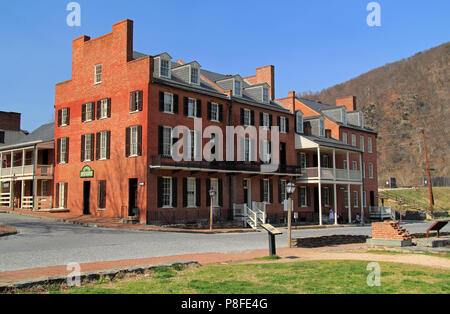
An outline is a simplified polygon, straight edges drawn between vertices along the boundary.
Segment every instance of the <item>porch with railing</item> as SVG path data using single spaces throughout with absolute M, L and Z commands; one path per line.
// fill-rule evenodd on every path
M 22 166 L 13 167 L 5 168 L 0 168 L 0 176 L 3 178 L 14 177 L 31 176 L 52 177 L 54 170 L 53 165 L 37 165 L 35 170 L 34 165 L 26 165 Z
M 361 181 L 362 179 L 361 171 L 354 170 L 340 169 L 328 168 L 320 167 L 320 179 L 324 180 L 349 181 Z M 299 178 L 300 180 L 313 179 L 319 179 L 319 167 L 311 167 L 309 168 L 303 168 L 302 171 L 303 176 Z
M 255 230 L 262 224 L 266 223 L 267 219 L 266 208 L 266 204 L 261 202 L 252 202 L 252 209 L 246 204 L 233 204 L 233 216 L 235 220 L 242 221 L 246 223 Z

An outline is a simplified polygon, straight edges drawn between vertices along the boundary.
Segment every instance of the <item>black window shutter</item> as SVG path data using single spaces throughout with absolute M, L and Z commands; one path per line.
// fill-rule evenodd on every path
M 95 111 L 95 105 L 93 109 L 92 107 L 93 112 L 95 112 L 96 110 L 97 120 L 100 119 L 101 115 L 101 101 L 97 101 L 97 107 Z M 95 119 L 95 116 L 92 118 Z
M 126 128 L 126 142 L 125 140 L 126 146 L 126 157 L 129 157 L 130 155 L 130 138 L 131 130 L 130 128 Z
M 264 181 L 262 178 L 260 181 L 260 198 L 261 202 L 264 202 Z
M 183 207 L 186 208 L 187 206 L 187 178 L 183 178 Z
M 223 207 L 223 180 L 221 179 L 220 178 L 218 182 L 219 188 L 218 186 L 219 190 L 218 192 L 219 202 L 219 206 Z M 208 190 L 207 193 L 208 195 Z
M 297 153 L 297 166 L 300 167 L 301 167 L 301 154 L 299 153 Z
M 251 110 L 251 120 L 250 125 L 255 126 L 255 117 L 254 112 L 255 111 Z
M 263 119 L 264 115 L 263 112 L 260 112 L 260 126 L 263 126 Z
M 160 91 L 159 94 L 159 111 L 162 112 L 164 111 L 164 99 L 165 97 L 164 92 Z
M 138 156 L 142 156 L 142 126 L 138 126 L 138 148 L 137 146 L 138 152 Z
M 82 122 L 85 122 L 86 120 L 86 104 L 83 104 L 82 107 L 82 112 L 81 116 Z
M 91 138 L 91 153 L 90 151 L 91 160 L 94 160 L 94 156 L 95 150 L 94 145 L 95 147 L 95 136 L 93 133 L 89 135 Z
M 62 123 L 62 110 L 60 109 L 59 111 L 58 109 L 57 118 L 58 127 L 60 127 Z
M 184 97 L 184 107 L 183 105 L 184 109 L 183 107 L 184 110 L 183 111 L 185 116 L 188 116 L 188 104 L 189 102 L 188 97 Z
M 301 207 L 301 190 L 303 189 L 299 188 L 297 190 L 298 195 L 297 193 L 298 202 L 297 200 L 298 206 L 299 207 Z
M 56 209 L 57 208 L 59 207 L 59 197 L 60 183 L 57 183 L 56 186 L 56 190 L 55 205 L 54 203 Z
M 197 99 L 196 102 L 197 111 L 196 116 L 197 118 L 201 118 L 202 116 L 202 101 L 199 99 Z
M 307 205 L 308 207 L 311 206 L 311 202 L 310 191 L 310 187 L 307 187 L 306 189 L 306 193 Z
M 66 147 L 65 162 L 68 163 L 69 161 L 69 138 L 64 139 L 66 140 Z
M 219 122 L 223 122 L 223 105 L 221 104 L 218 105 L 219 109 Z
M 209 179 L 206 179 L 206 206 L 209 207 L 211 202 L 211 198 L 209 194 L 209 192 L 211 188 L 211 179 L 207 178 Z
M 207 118 L 208 120 L 212 120 L 212 104 L 211 102 L 207 102 Z
M 161 126 L 158 126 L 158 153 L 159 155 L 163 155 L 163 129 L 165 129 Z
M 163 206 L 163 179 L 162 177 L 158 177 L 157 180 L 157 206 L 158 208 L 162 208 Z
M 60 158 L 61 150 L 61 139 L 58 139 L 57 142 L 57 163 L 60 163 L 61 162 Z
M 177 94 L 174 94 L 173 97 L 173 110 L 174 114 L 178 114 L 178 100 L 179 98 Z
M 69 207 L 67 206 L 68 200 L 67 198 L 68 194 L 68 183 L 64 183 L 64 208 L 65 208 Z
M 172 178 L 172 207 L 176 208 L 178 207 L 177 196 L 177 178 Z
M 271 128 L 273 124 L 273 117 L 270 113 L 269 118 L 269 127 Z
M 269 199 L 270 203 L 274 203 L 273 204 L 275 203 L 273 197 L 273 180 L 271 180 L 273 179 L 269 180 L 269 190 L 270 194 Z
M 81 151 L 80 157 L 80 161 L 83 162 L 84 162 L 85 158 L 85 137 L 87 136 L 83 135 L 81 137 L 81 148 L 80 153 Z
M 196 179 L 196 206 L 199 207 L 201 206 L 201 179 L 197 178 L 199 179 Z
M 134 104 L 135 96 L 134 98 L 135 92 L 131 92 L 130 95 L 130 112 L 134 112 L 136 109 Z
M 96 160 L 99 160 L 100 158 L 101 139 L 101 133 L 99 132 L 100 133 L 96 133 L 96 157 L 95 155 Z
M 305 154 L 305 158 L 306 162 L 305 161 L 306 165 L 306 168 L 310 167 L 310 158 L 309 154 Z
M 279 127 L 280 129 L 281 125 L 281 118 L 279 115 L 277 118 L 277 124 Z M 280 130 L 281 132 L 281 129 Z
M 111 131 L 107 131 L 107 135 L 106 152 L 106 159 L 110 159 L 110 153 L 111 137 Z
M 67 125 L 70 125 L 70 108 L 67 108 Z
M 244 125 L 244 114 L 245 116 L 244 110 L 242 107 L 240 110 L 241 125 Z
M 286 125 L 286 133 L 289 133 L 289 119 L 287 116 L 285 119 L 286 123 L 285 121 Z
M 279 203 L 282 203 L 282 199 L 281 186 L 281 180 L 278 180 L 278 191 L 279 199 Z
M 139 100 L 138 105 L 138 110 L 141 111 L 143 110 L 143 91 L 138 91 Z
M 107 110 L 107 117 L 110 118 L 111 116 L 111 98 L 108 99 Z

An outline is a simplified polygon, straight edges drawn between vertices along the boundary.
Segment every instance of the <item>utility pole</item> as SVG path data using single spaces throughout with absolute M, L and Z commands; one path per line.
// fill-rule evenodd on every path
M 431 216 L 434 217 L 433 210 L 433 199 L 432 184 L 431 180 L 430 171 L 427 153 L 426 146 L 425 134 L 425 130 L 422 128 L 420 131 L 422 135 L 424 149 L 425 157 L 427 172 L 427 177 L 429 190 L 430 208 Z

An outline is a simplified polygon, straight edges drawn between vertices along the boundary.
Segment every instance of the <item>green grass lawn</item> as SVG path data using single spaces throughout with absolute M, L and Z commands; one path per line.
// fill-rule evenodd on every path
M 429 192 L 427 187 L 422 188 L 411 190 L 395 190 L 395 189 L 383 192 L 380 192 L 383 197 L 393 198 L 397 197 L 398 199 L 400 196 L 405 204 L 414 204 L 420 206 L 424 210 L 429 210 Z M 435 202 L 434 209 L 437 211 L 450 211 L 450 187 L 433 187 L 433 193 Z M 396 207 L 396 204 L 389 203 L 388 206 L 392 206 Z
M 241 265 L 237 264 L 227 265 L 217 264 L 184 268 L 158 268 L 149 274 L 129 277 L 108 282 L 103 280 L 67 290 L 50 290 L 49 293 L 94 294 L 141 294 L 170 294 L 174 293 L 201 294 L 303 294 L 326 293 L 338 294 L 357 293 L 427 293 L 446 294 L 450 292 L 450 272 L 444 270 L 410 265 L 389 263 L 380 263 L 381 269 L 381 287 L 368 287 L 366 279 L 370 272 L 365 269 L 369 262 L 355 261 L 311 261 L 309 262 L 295 262 L 277 263 L 271 262 Z

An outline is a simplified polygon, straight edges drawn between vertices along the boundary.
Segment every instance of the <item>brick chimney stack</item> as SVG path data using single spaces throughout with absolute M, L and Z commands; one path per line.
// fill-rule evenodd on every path
M 6 112 L 0 111 L 0 129 L 5 130 L 16 131 L 20 131 L 21 118 L 21 114 L 20 113 L 10 112 Z
M 336 106 L 345 106 L 347 111 L 349 112 L 354 111 L 356 111 L 356 96 L 346 96 L 348 97 L 344 97 L 338 98 L 336 100 Z
M 243 78 L 246 79 L 251 84 L 257 84 L 266 83 L 269 85 L 270 89 L 270 95 L 271 99 L 275 99 L 275 80 L 274 73 L 275 75 L 275 70 L 273 65 L 269 65 L 261 67 L 260 67 L 256 69 L 256 74 L 252 76 Z

